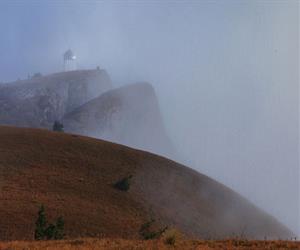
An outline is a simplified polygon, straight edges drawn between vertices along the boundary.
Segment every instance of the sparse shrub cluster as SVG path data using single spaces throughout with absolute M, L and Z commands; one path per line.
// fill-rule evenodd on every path
M 143 239 L 147 240 L 152 239 L 156 239 L 160 237 L 168 228 L 167 226 L 157 231 L 151 229 L 152 226 L 155 221 L 156 220 L 152 219 L 151 220 L 143 224 L 142 225 L 139 231 L 139 232 Z
M 32 77 L 33 79 L 36 78 L 42 77 L 42 74 L 39 72 L 35 73 L 34 73 Z
M 129 176 L 122 179 L 116 182 L 114 185 L 115 188 L 120 190 L 123 191 L 128 191 L 130 187 L 131 184 L 130 181 L 131 180 L 133 176 L 131 175 L 129 175 Z
M 183 236 L 178 230 L 174 228 L 171 228 L 169 229 L 165 232 L 163 236 L 165 244 L 174 246 L 176 242 L 180 241 L 183 237 Z
M 62 123 L 56 120 L 53 125 L 53 131 L 60 132 L 64 132 L 64 127 Z
M 166 236 L 165 241 L 166 244 L 169 245 L 175 245 L 176 240 L 176 236 L 177 235 L 174 234 Z
M 38 215 L 38 217 L 35 224 L 36 226 L 34 236 L 35 240 L 49 240 L 53 239 L 57 240 L 65 238 L 64 237 L 64 221 L 62 217 L 60 217 L 57 219 L 55 224 L 50 223 L 49 225 L 46 218 L 46 216 L 44 206 L 42 205 L 39 210 Z

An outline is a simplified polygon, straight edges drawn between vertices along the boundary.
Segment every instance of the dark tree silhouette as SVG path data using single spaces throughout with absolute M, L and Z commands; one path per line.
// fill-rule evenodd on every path
M 38 217 L 36 223 L 35 222 L 36 227 L 34 237 L 37 240 L 41 240 L 45 238 L 45 232 L 47 223 L 46 219 L 45 210 L 43 205 L 41 205 L 41 206 L 38 213 Z
M 53 125 L 53 131 L 62 132 L 64 132 L 64 128 L 63 124 L 56 120 Z
M 44 239 L 50 240 L 54 239 L 56 240 L 63 239 L 65 235 L 64 232 L 64 219 L 61 217 L 57 218 L 56 223 L 54 224 L 50 223 L 50 224 L 47 223 L 44 206 L 42 204 L 41 206 L 38 213 L 38 217 L 36 223 L 36 227 L 34 236 L 35 240 L 46 240 Z

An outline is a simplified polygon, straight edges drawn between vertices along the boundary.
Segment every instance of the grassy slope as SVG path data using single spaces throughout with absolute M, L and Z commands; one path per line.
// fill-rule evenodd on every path
M 46 210 L 51 218 L 61 215 L 66 218 L 67 233 L 70 237 L 84 235 L 94 236 L 95 234 L 126 236 L 136 235 L 139 227 L 144 220 L 145 214 L 142 207 L 133 199 L 131 194 L 118 191 L 110 186 L 121 177 L 125 176 L 135 171 L 135 163 L 131 164 L 131 160 L 128 156 L 126 148 L 120 148 L 113 144 L 81 137 L 30 129 L 14 129 L 5 127 L 0 130 L 1 145 L 0 150 L 0 169 L 2 173 L 0 200 L 0 216 L 1 220 L 0 239 L 31 239 L 38 207 L 41 203 L 45 204 Z M 116 161 L 115 152 L 118 156 L 119 161 Z M 134 158 L 135 151 L 132 152 Z
M 170 249 L 186 250 L 199 249 L 207 250 L 212 249 L 226 249 L 247 250 L 259 249 L 264 250 L 268 249 L 270 250 L 275 249 L 279 250 L 292 249 L 300 249 L 300 242 L 272 241 L 257 241 L 235 240 L 213 241 L 185 240 L 177 240 L 174 245 L 170 245 L 166 244 L 164 239 L 147 241 L 137 240 L 115 239 L 97 239 L 80 239 L 60 241 L 29 242 L 16 242 L 0 243 L 0 249 L 6 250 L 21 250 L 25 249 L 30 250 L 37 250 L 41 249 L 56 250 L 60 249 L 67 250 L 88 250 L 92 249 L 96 250 L 100 250 L 104 249 L 109 250 L 132 249 L 130 250 L 163 249 L 161 250 Z
M 188 235 L 194 235 L 198 237 L 221 237 L 239 235 L 254 237 L 253 232 L 262 237 L 269 234 L 284 238 L 289 236 L 289 232 L 272 218 L 259 210 L 231 190 L 207 177 L 167 159 L 152 154 L 96 139 L 42 130 L 6 127 L 0 127 L 0 240 L 25 239 L 32 239 L 37 212 L 40 204 L 44 204 L 50 221 L 61 215 L 66 219 L 66 233 L 68 237 L 89 237 L 93 236 L 109 237 L 138 238 L 138 232 L 141 225 L 153 215 L 159 219 L 161 225 L 173 225 Z M 113 189 L 112 184 L 125 176 L 133 174 L 133 183 L 128 193 Z M 245 230 L 245 225 L 250 227 Z

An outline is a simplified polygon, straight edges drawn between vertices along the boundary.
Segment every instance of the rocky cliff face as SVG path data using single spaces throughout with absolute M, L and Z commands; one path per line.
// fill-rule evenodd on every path
M 102 95 L 94 99 L 64 116 L 63 121 L 66 131 L 83 135 L 99 138 L 137 148 L 174 158 L 175 153 L 171 143 L 167 135 L 161 115 L 157 98 L 153 87 L 148 83 L 138 83 L 129 85 L 103 93 Z
M 0 124 L 31 127 L 39 127 L 50 128 L 55 120 L 60 120 L 66 113 L 71 111 L 80 106 L 104 92 L 110 89 L 112 85 L 109 77 L 105 70 L 82 70 L 78 71 L 73 71 L 54 74 L 43 77 L 37 77 L 27 80 L 17 81 L 12 83 L 8 83 L 0 85 Z
M 0 124 L 24 127 L 47 128 L 50 130 L 55 120 L 59 120 L 63 122 L 66 132 L 75 133 L 103 139 L 152 152 L 172 158 L 176 155 L 166 132 L 155 92 L 152 86 L 148 83 L 138 83 L 126 86 L 116 89 L 112 89 L 111 81 L 107 73 L 103 70 L 81 70 L 77 71 L 64 72 L 42 77 L 35 77 L 31 79 L 4 84 L 0 85 Z

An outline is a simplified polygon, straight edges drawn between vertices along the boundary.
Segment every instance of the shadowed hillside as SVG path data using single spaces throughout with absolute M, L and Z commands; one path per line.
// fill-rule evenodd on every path
M 275 237 L 286 238 L 291 236 L 290 232 L 273 218 L 258 209 L 236 193 L 215 181 L 186 167 L 164 158 L 145 152 L 108 142 L 69 134 L 57 133 L 44 130 L 4 127 L 0 127 L 0 200 L 0 239 L 33 239 L 34 224 L 40 204 L 44 204 L 50 220 L 60 215 L 65 218 L 66 226 L 66 233 L 68 237 L 96 236 L 139 238 L 138 232 L 141 225 L 153 217 L 157 220 L 159 225 L 173 225 L 187 235 L 208 238 L 231 237 L 235 235 L 252 238 Z M 131 187 L 127 192 L 117 190 L 112 186 L 115 182 L 129 175 L 133 175 Z

